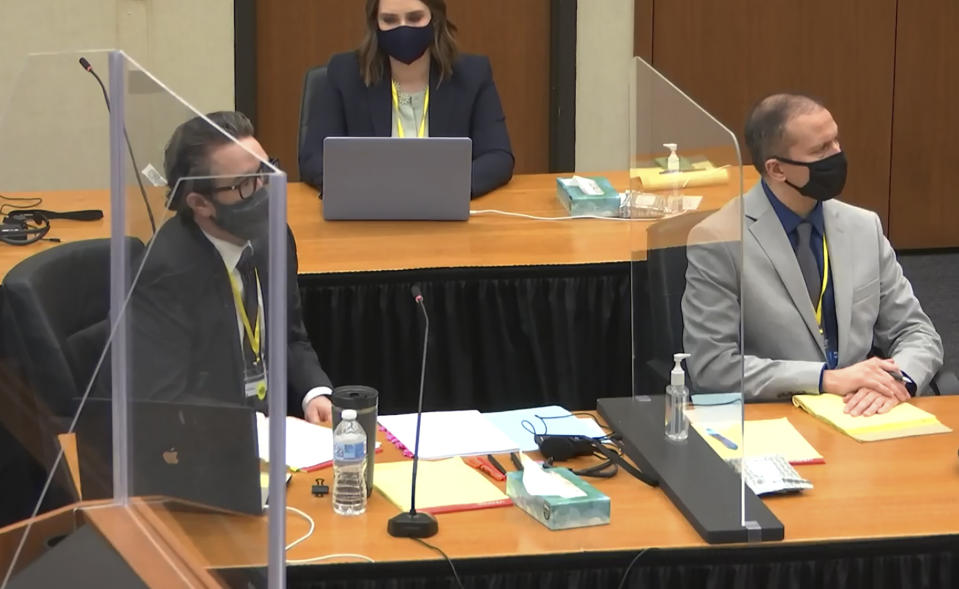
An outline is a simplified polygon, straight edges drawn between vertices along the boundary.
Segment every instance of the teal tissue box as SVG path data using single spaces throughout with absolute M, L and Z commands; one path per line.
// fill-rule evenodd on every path
M 598 184 L 604 193 L 598 195 L 586 194 L 574 183 L 569 182 L 570 178 L 557 178 L 557 197 L 571 216 L 589 215 L 594 216 L 615 217 L 620 215 L 620 194 L 605 177 L 587 177 Z
M 522 481 L 522 471 L 511 471 L 507 473 L 507 494 L 515 504 L 551 530 L 556 530 L 607 524 L 610 520 L 610 498 L 566 468 L 552 468 L 551 471 L 557 473 L 585 492 L 585 496 L 569 498 L 552 495 L 529 495 Z

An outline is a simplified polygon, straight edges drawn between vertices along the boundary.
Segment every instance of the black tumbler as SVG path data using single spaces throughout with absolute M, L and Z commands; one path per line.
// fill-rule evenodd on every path
M 332 426 L 334 431 L 341 419 L 341 412 L 345 409 L 355 409 L 357 414 L 357 421 L 363 428 L 367 436 L 367 458 L 365 476 L 368 497 L 372 492 L 377 422 L 378 392 L 371 387 L 360 385 L 346 385 L 336 387 L 331 395 L 332 409 Z

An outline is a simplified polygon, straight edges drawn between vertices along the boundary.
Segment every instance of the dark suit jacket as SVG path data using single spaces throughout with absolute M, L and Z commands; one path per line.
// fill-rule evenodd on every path
M 133 398 L 158 400 L 198 400 L 236 404 L 244 402 L 243 359 L 233 296 L 223 261 L 216 249 L 191 219 L 178 214 L 162 226 L 153 239 L 132 295 L 128 314 L 131 339 L 129 364 Z M 303 324 L 297 280 L 297 260 L 294 238 L 290 233 L 287 275 L 288 286 L 287 357 L 289 414 L 302 414 L 301 401 L 312 387 L 332 385 L 320 365 Z M 266 247 L 254 247 L 264 301 L 264 308 L 268 308 Z M 267 322 L 267 336 L 274 331 Z
M 514 161 L 500 99 L 493 80 L 489 59 L 483 56 L 462 54 L 455 63 L 451 78 L 440 82 L 435 66 L 430 75 L 430 97 L 428 109 L 429 133 L 430 137 L 471 137 L 473 152 L 471 192 L 473 197 L 479 196 L 507 183 L 512 176 Z M 389 137 L 392 133 L 392 103 L 390 77 L 388 70 L 380 81 L 369 87 L 364 84 L 356 51 L 334 55 L 327 65 L 327 82 L 318 91 L 311 108 L 305 143 L 299 162 L 304 181 L 322 190 L 323 178 L 323 140 L 328 136 Z

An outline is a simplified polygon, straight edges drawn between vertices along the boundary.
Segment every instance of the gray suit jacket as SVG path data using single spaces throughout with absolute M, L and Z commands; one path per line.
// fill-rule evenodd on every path
M 687 364 L 694 387 L 703 391 L 743 391 L 747 400 L 769 400 L 785 398 L 797 393 L 818 393 L 820 373 L 825 361 L 825 346 L 792 246 L 760 183 L 739 199 L 735 199 L 691 230 L 688 242 L 687 286 L 682 300 L 685 351 L 692 355 Z M 892 359 L 916 382 L 919 393 L 925 392 L 942 363 L 943 350 L 940 337 L 922 309 L 900 267 L 875 213 L 833 199 L 822 204 L 839 331 L 839 368 L 865 360 L 873 346 Z M 743 346 L 740 350 L 740 326 Z

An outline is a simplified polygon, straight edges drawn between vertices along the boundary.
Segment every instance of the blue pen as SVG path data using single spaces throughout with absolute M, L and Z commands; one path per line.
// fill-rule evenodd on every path
M 713 437 L 718 440 L 726 447 L 731 450 L 738 450 L 738 445 L 729 439 L 718 432 L 712 429 L 707 427 L 706 430 L 707 434 Z

